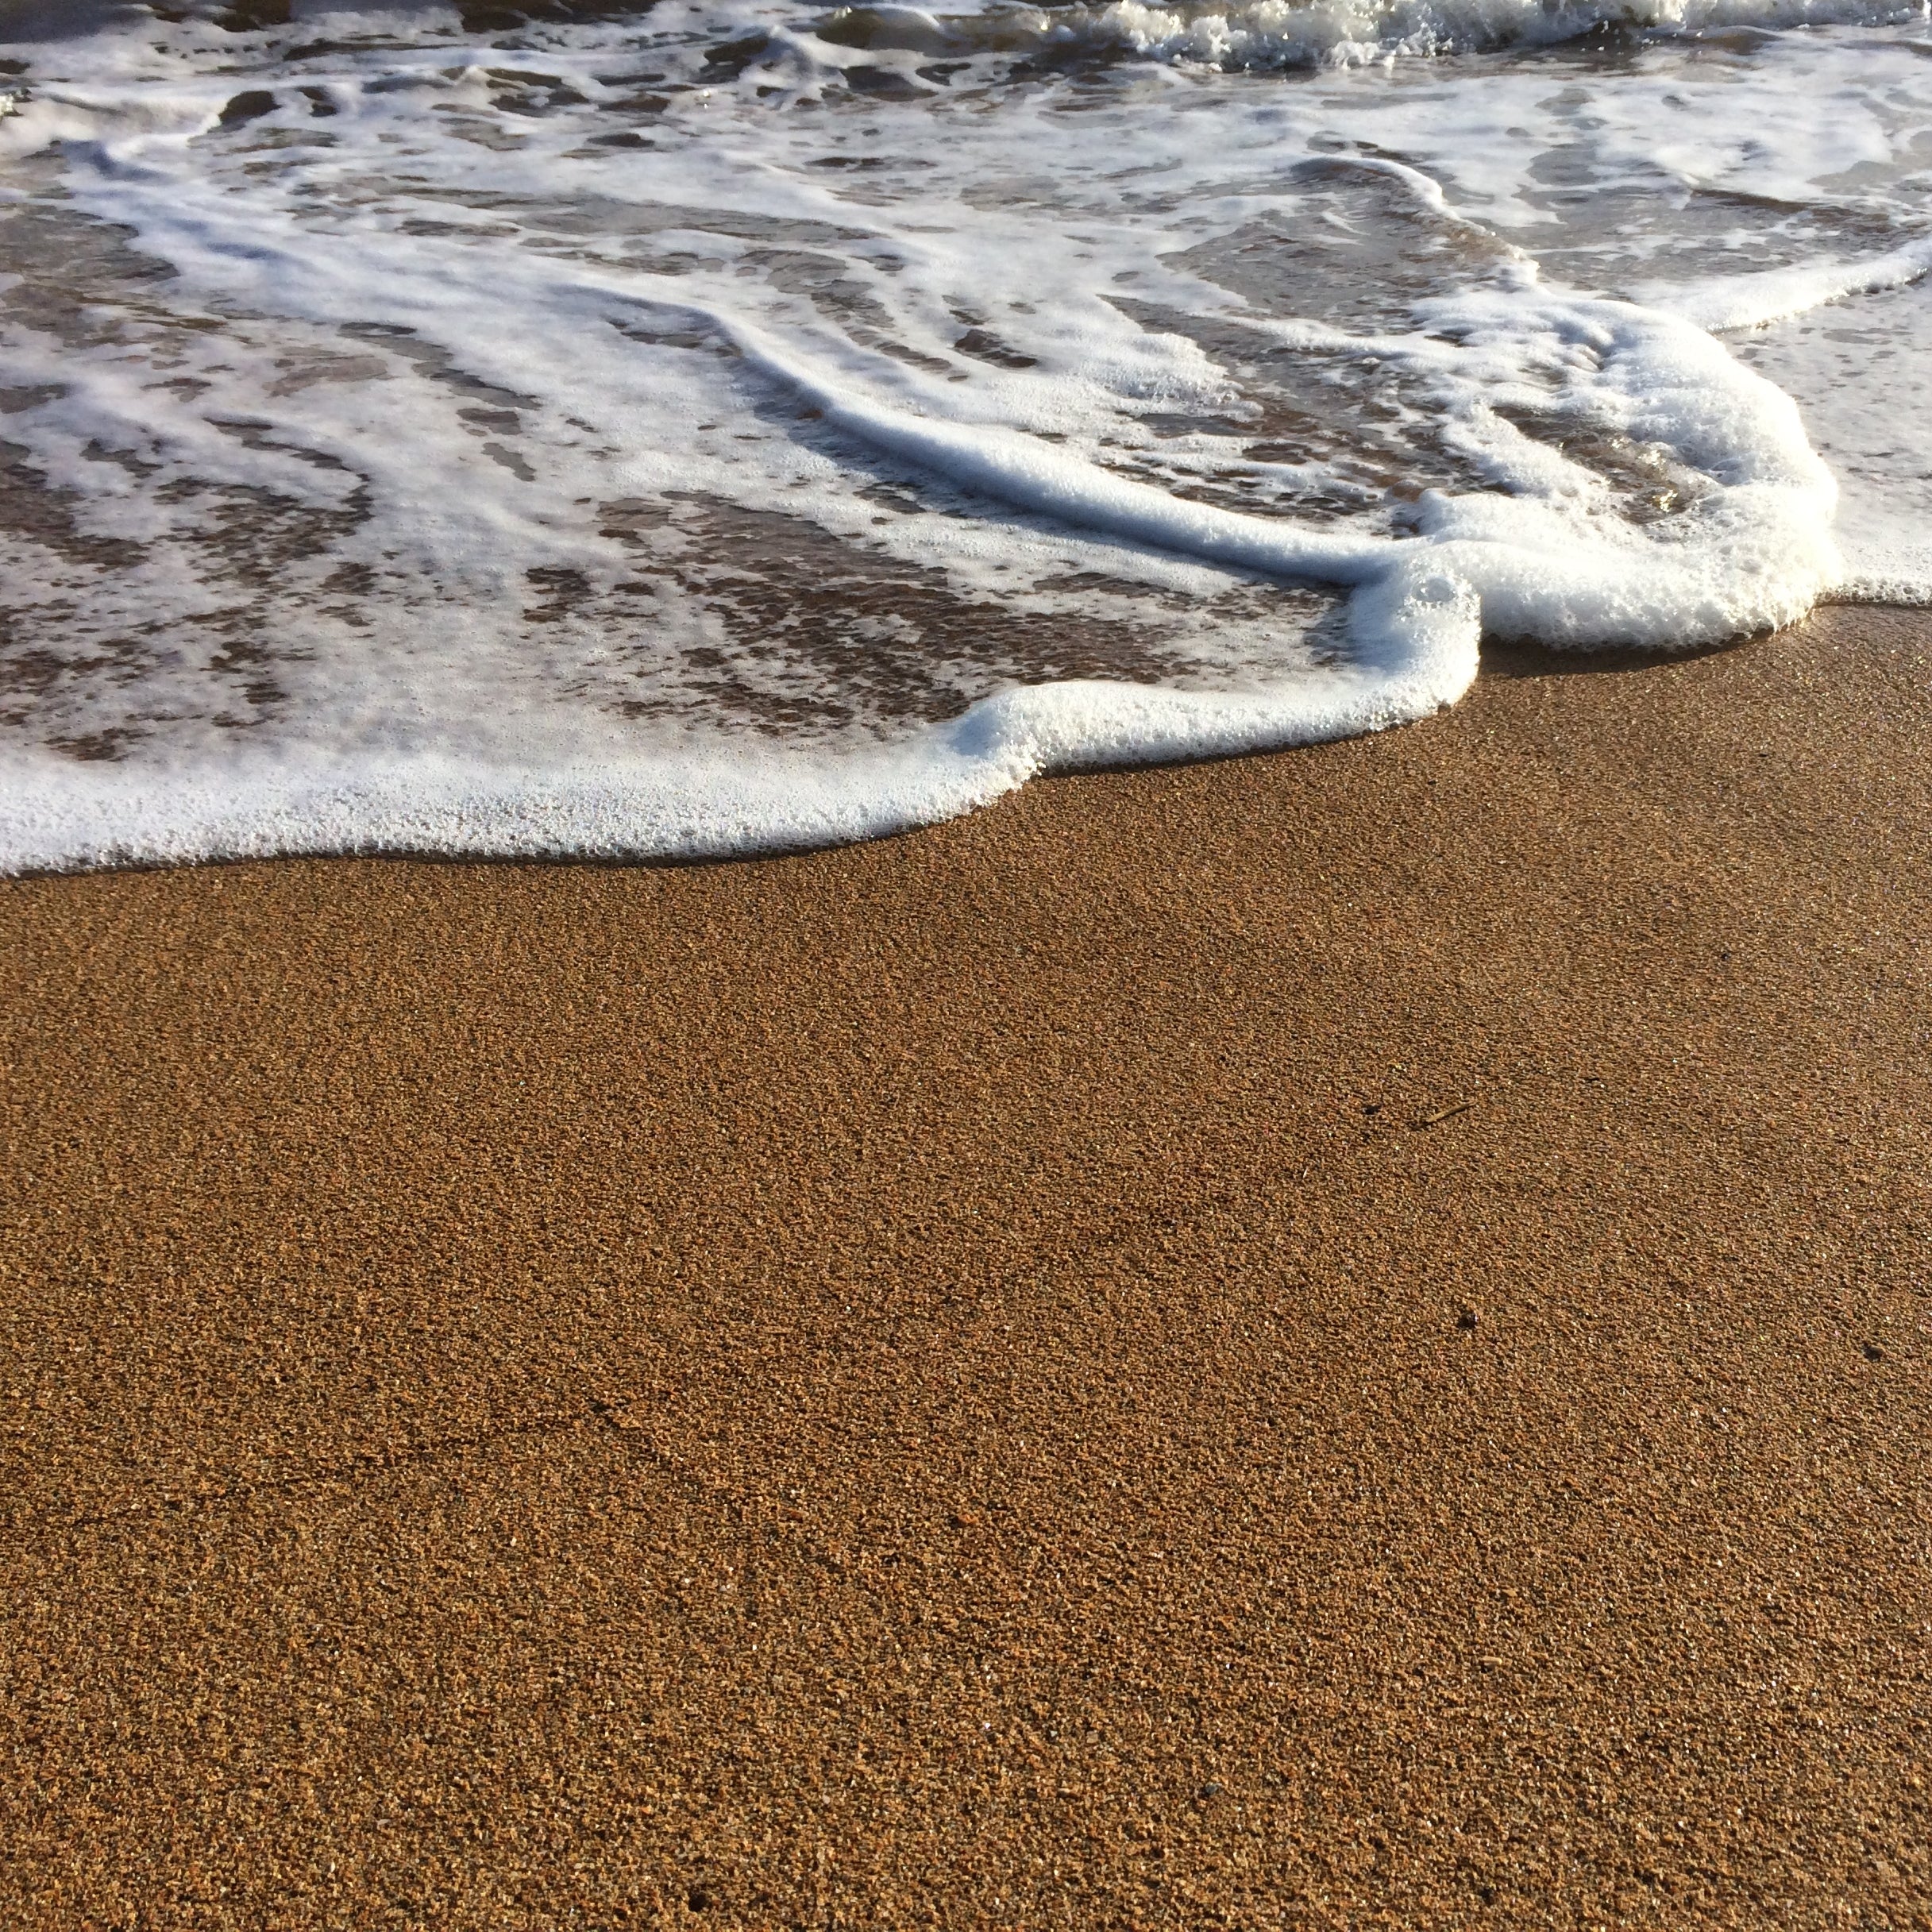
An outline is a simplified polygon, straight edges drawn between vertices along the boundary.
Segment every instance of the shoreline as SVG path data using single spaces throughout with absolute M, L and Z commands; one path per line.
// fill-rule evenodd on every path
M 1410 1925 L 1916 1922 L 1932 1887 L 1925 1739 L 1932 1617 L 1932 1187 L 1927 1186 L 1932 616 L 1838 606 L 1772 639 L 1638 669 L 1496 660 L 1457 708 L 1398 731 L 1265 756 L 1039 779 L 967 817 L 857 846 L 688 866 L 292 859 L 0 881 L 5 994 L 7 1698 L 0 1701 L 9 1922 L 357 1922 L 382 1911 L 476 1923 Z
M 899 820 L 885 808 L 878 815 L 881 829 L 835 833 L 790 843 L 704 843 L 723 835 L 689 830 L 680 834 L 689 847 L 624 850 L 609 845 L 549 850 L 492 849 L 486 837 L 472 849 L 362 842 L 345 831 L 342 844 L 314 843 L 309 831 L 283 848 L 243 849 L 259 830 L 235 835 L 236 848 L 202 849 L 199 835 L 178 826 L 164 837 L 130 848 L 98 831 L 71 835 L 75 849 L 89 843 L 123 855 L 88 859 L 0 862 L 0 888 L 9 883 L 110 873 L 284 863 L 349 862 L 491 867 L 519 866 L 673 870 L 796 859 L 925 833 L 993 807 L 1031 784 L 1223 763 L 1241 758 L 1284 755 L 1425 725 L 1459 704 L 1460 696 L 1427 713 L 1301 740 L 1166 752 L 1151 750 L 1115 758 L 1055 762 L 938 816 Z M 1571 651 L 1527 642 L 1488 642 L 1483 649 L 1478 677 L 1551 677 L 1643 671 L 1746 648 L 1750 641 L 1733 640 L 1665 654 L 1632 647 Z M 369 798 L 380 790 L 346 769 L 318 766 L 283 785 L 326 817 L 330 800 L 345 801 L 351 819 L 381 815 Z M 830 751 L 808 776 L 910 761 L 924 741 L 892 741 L 868 750 Z M 483 816 L 516 789 L 504 781 L 494 800 L 487 783 L 478 781 L 467 791 L 453 790 L 436 806 L 460 819 Z M 935 740 L 966 724 L 973 713 L 996 697 L 1065 691 L 1062 684 L 1018 688 L 925 727 L 927 739 Z M 136 796 L 152 787 L 156 775 L 109 764 L 103 768 L 111 783 Z M 49 772 L 94 777 L 91 766 L 50 759 Z M 1122 684 L 1108 688 L 1128 694 L 1171 695 L 1163 687 Z M 496 831 L 528 839 L 528 827 L 511 817 Z M 571 810 L 584 815 L 582 773 L 577 773 Z M 654 816 L 646 788 L 635 792 L 643 816 Z M 606 789 L 608 801 L 620 800 L 623 788 L 615 780 Z M 1905 611 L 1917 607 L 1882 604 L 1880 609 Z M 224 773 L 223 783 L 240 784 Z

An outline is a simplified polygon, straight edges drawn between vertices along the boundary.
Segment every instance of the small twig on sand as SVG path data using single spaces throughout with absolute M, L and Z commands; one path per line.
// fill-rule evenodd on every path
M 1473 1101 L 1463 1101 L 1416 1120 L 1413 1124 L 1417 1130 L 1429 1128 L 1453 1116 L 1471 1110 L 1475 1104 Z

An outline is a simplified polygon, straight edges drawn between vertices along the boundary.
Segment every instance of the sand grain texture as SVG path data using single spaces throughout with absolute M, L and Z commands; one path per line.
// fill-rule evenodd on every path
M 687 870 L 299 862 L 2 885 L 5 1688 L 0 1703 L 0 1916 L 9 1926 L 1920 1926 L 1932 1925 L 1928 1006 L 1932 623 L 1843 611 L 1738 653 L 1591 676 L 1519 663 L 1432 725 L 1305 754 L 1045 783 L 971 821 L 849 852 Z

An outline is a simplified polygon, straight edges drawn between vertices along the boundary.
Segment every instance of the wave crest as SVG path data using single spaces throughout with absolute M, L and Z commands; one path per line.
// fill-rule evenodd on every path
M 1343 65 L 1561 43 L 1606 31 L 1697 33 L 1739 29 L 1772 31 L 1819 25 L 1896 25 L 1929 17 L 1927 4 L 1873 5 L 1870 0 L 1248 0 L 1247 4 L 1151 5 L 1144 0 L 1114 0 L 1105 6 L 1039 16 L 1043 39 L 1061 46 L 1079 44 L 1220 70 Z

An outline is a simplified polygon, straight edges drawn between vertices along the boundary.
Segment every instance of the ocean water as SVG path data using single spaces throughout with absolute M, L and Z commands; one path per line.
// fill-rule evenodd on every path
M 1569 650 L 1699 648 L 1795 621 L 1821 598 L 1932 601 L 1932 28 L 1924 8 L 1764 0 L 1253 0 L 1245 5 L 810 8 L 558 0 L 350 6 L 332 0 L 64 0 L 0 9 L 0 869 L 347 850 L 673 857 L 831 843 L 956 815 L 1051 768 L 1284 746 L 1402 724 L 1456 700 L 1488 635 Z

